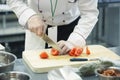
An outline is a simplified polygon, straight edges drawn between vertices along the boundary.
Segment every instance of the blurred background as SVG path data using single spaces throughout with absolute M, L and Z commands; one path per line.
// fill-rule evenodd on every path
M 88 45 L 93 44 L 98 44 L 102 45 L 106 47 L 115 47 L 120 45 L 120 0 L 99 0 L 98 6 L 99 12 L 99 19 L 97 23 L 89 37 L 87 39 L 87 43 Z M 19 25 L 16 15 L 12 12 L 6 4 L 6 0 L 0 0 L 0 42 L 1 46 L 4 46 L 4 49 L 7 51 L 14 53 L 19 58 L 21 58 L 22 51 L 24 51 L 24 47 L 25 33 L 24 29 Z M 25 1 L 27 0 L 23 0 Z

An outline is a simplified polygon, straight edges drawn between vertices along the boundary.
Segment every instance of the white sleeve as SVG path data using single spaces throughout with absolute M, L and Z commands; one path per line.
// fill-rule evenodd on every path
M 27 6 L 28 5 L 24 3 L 23 0 L 7 0 L 7 5 L 11 8 L 18 18 L 19 19 L 19 23 L 23 26 L 25 26 L 27 22 L 27 21 L 31 16 L 36 14 L 36 12 Z
M 82 47 L 86 45 L 85 39 L 88 37 L 96 23 L 98 19 L 98 16 L 99 12 L 97 8 L 98 0 L 79 0 L 79 4 L 80 16 L 81 16 L 80 20 L 79 20 L 77 25 L 75 27 L 73 31 L 70 35 L 68 39 L 68 41 L 73 43 L 74 45 L 81 46 Z

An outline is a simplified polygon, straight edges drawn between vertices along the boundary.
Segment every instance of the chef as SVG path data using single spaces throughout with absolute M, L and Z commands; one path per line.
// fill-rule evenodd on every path
M 50 30 L 53 35 L 54 38 L 57 34 L 57 36 L 54 40 L 57 38 L 57 43 L 62 50 L 61 52 L 63 53 L 63 54 L 67 52 L 72 48 L 77 46 L 80 47 L 84 47 L 86 44 L 86 38 L 88 37 L 96 23 L 98 19 L 98 15 L 99 13 L 97 8 L 97 4 L 98 0 L 27 0 L 26 2 L 22 0 L 7 0 L 7 3 L 9 6 L 14 12 L 18 18 L 19 23 L 26 29 L 25 44 L 25 50 L 29 50 L 44 49 L 45 47 L 45 41 L 42 40 L 41 36 L 47 32 L 49 36 Z M 61 38 L 63 37 L 64 39 Z M 54 32 L 56 33 L 53 33 Z M 62 33 L 63 32 L 65 33 Z M 68 36 L 65 36 L 66 35 Z

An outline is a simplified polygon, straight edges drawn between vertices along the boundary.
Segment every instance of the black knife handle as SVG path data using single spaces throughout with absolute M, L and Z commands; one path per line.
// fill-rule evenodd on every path
M 86 58 L 71 58 L 70 61 L 88 61 L 88 59 Z

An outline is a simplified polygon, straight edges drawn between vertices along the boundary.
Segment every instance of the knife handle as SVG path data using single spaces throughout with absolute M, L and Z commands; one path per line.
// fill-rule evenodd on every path
M 88 59 L 86 58 L 71 58 L 70 61 L 88 61 Z

